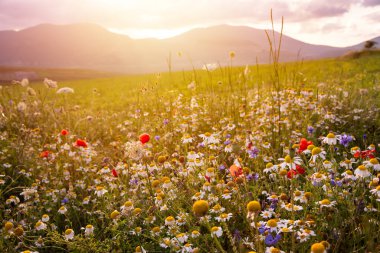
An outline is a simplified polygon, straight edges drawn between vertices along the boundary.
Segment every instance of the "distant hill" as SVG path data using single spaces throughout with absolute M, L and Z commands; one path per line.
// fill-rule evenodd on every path
M 175 37 L 161 40 L 155 39 L 132 39 L 127 36 L 110 32 L 102 27 L 94 24 L 84 24 L 62 25 L 44 24 L 18 31 L 0 31 L 0 66 L 24 67 L 59 68 L 77 68 L 130 73 L 137 73 L 167 71 L 169 57 L 173 70 L 191 69 L 192 65 L 197 68 L 201 68 L 203 64 L 217 62 L 224 66 L 229 63 L 228 52 L 235 51 L 234 65 L 254 64 L 257 58 L 260 63 L 267 63 L 269 59 L 269 45 L 264 30 L 256 29 L 248 27 L 223 25 L 206 28 L 195 29 Z M 282 39 L 281 56 L 280 61 L 293 61 L 299 59 L 314 59 L 339 56 L 350 50 L 354 50 L 363 47 L 364 42 L 350 47 L 342 48 L 310 44 L 299 41 L 285 35 Z M 380 37 L 372 39 L 380 43 Z M 279 41 L 279 34 L 276 32 L 276 40 Z M 177 52 L 182 52 L 182 57 L 177 56 Z

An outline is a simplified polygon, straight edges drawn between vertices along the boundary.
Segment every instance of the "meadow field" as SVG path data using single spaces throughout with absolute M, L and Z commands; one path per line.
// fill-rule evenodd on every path
M 71 79 L 69 70 L 64 81 L 58 81 L 45 69 L 46 79 L 42 82 L 22 81 L 0 87 L 0 214 L 2 223 L 0 252 L 283 252 L 380 252 L 380 183 L 379 145 L 380 140 L 380 55 L 375 53 L 355 59 L 332 59 L 281 64 L 235 67 L 233 53 L 229 66 L 212 66 L 208 69 L 133 76 L 112 76 L 105 78 Z

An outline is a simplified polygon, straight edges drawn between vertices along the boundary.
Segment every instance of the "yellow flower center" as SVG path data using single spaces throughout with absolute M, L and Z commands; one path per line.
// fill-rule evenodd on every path
M 296 192 L 295 190 L 295 196 L 301 196 L 301 192 L 297 190 Z
M 325 248 L 323 244 L 321 243 L 316 243 L 312 245 L 311 248 L 311 252 L 314 253 L 323 253 L 325 250 Z
M 277 248 L 272 248 L 271 251 L 271 253 L 280 253 L 281 251 Z
M 261 209 L 261 204 L 257 201 L 251 201 L 247 204 L 247 208 L 248 212 L 253 212 L 260 211 Z
M 288 154 L 285 158 L 285 162 L 288 163 L 292 163 L 292 159 Z
M 4 226 L 5 230 L 8 230 L 12 229 L 14 225 L 12 225 L 14 224 L 10 222 L 6 222 Z
M 161 232 L 160 231 L 160 227 L 156 227 L 158 226 L 152 228 L 152 232 L 157 233 Z
M 370 158 L 370 163 L 373 164 L 379 164 L 378 160 L 376 158 L 372 158 L 371 160 Z
M 329 133 L 326 137 L 330 139 L 336 138 L 335 137 L 335 135 L 333 133 Z
M 92 229 L 93 227 L 94 226 L 90 224 L 85 227 L 88 229 Z
M 179 233 L 181 234 L 177 234 L 176 237 L 177 238 L 181 238 L 185 236 L 185 233 Z
M 133 214 L 136 215 L 140 214 L 142 212 L 141 208 L 136 208 L 133 210 Z
M 130 201 L 126 201 L 124 204 L 125 207 L 131 207 L 132 206 L 132 202 Z
M 320 203 L 323 205 L 329 205 L 331 202 L 327 199 L 323 199 Z
M 166 219 L 167 222 L 170 222 L 174 221 L 174 217 L 172 216 L 168 216 Z
M 211 133 L 207 132 L 204 134 L 206 137 L 210 137 L 211 135 Z
M 321 153 L 322 152 L 321 148 L 317 147 L 316 147 L 312 149 L 312 155 L 317 155 Z
M 274 166 L 273 165 L 272 163 L 267 163 L 266 166 L 266 168 L 270 168 Z
M 214 168 L 211 167 L 207 169 L 207 172 L 212 173 L 214 172 Z
M 116 219 L 119 215 L 120 213 L 116 210 L 114 210 L 111 214 L 111 216 L 110 214 L 111 219 Z
M 68 235 L 72 234 L 73 232 L 73 230 L 71 229 L 66 229 L 65 234 Z
M 211 228 L 212 233 L 213 232 L 217 232 L 219 229 L 219 228 L 215 226 Z
M 224 213 L 220 215 L 220 218 L 224 219 L 228 218 L 228 214 Z
M 364 165 L 360 165 L 358 168 L 359 170 L 364 171 L 366 170 L 366 167 Z
M 22 236 L 24 232 L 24 230 L 20 224 L 14 231 L 14 234 L 17 236 Z
M 164 163 L 166 161 L 166 157 L 164 156 L 159 156 L 158 159 L 157 159 L 159 163 Z
M 97 186 L 96 189 L 98 191 L 100 191 L 104 189 L 104 187 L 102 186 Z
M 209 209 L 209 205 L 207 201 L 203 200 L 197 200 L 193 205 L 193 211 L 196 216 L 201 216 L 205 215 L 208 211 Z
M 199 235 L 200 234 L 199 231 L 195 230 L 191 232 L 193 233 L 191 234 L 195 235 Z
M 287 170 L 285 169 L 281 169 L 279 172 L 280 175 L 283 176 L 287 175 Z
M 352 171 L 348 170 L 347 170 L 344 172 L 348 175 L 353 175 Z
M 277 221 L 274 219 L 270 219 L 267 223 L 268 226 L 274 228 L 272 227 L 277 227 Z
M 35 226 L 38 227 L 42 225 L 42 222 L 40 221 L 38 221 Z

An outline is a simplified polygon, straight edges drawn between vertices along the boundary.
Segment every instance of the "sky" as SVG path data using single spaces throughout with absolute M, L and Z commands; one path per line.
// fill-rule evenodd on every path
M 272 9 L 275 26 L 275 30 L 280 30 L 281 18 L 284 17 L 284 34 L 309 43 L 336 46 L 350 46 L 375 37 L 380 36 L 380 0 L 321 0 L 317 1 L 305 0 L 58 0 L 0 0 L 0 30 L 18 30 L 44 23 L 60 24 L 83 23 L 93 23 L 101 25 L 111 31 L 125 34 L 133 38 L 165 38 L 177 35 L 197 27 L 205 27 L 222 24 L 241 25 L 265 29 L 271 29 L 270 10 Z

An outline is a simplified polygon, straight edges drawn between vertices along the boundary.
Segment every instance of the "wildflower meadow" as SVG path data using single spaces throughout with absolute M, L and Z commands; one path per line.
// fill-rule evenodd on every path
M 24 79 L 0 86 L 0 182 L 1 252 L 169 252 L 269 252 L 379 252 L 380 165 L 379 161 L 380 137 L 380 56 L 375 54 L 355 59 L 336 59 L 239 67 L 234 65 L 234 59 L 240 55 L 230 52 L 230 65 L 224 66 L 212 63 L 199 70 L 64 81 L 55 80 L 45 69 L 46 80 L 34 82 Z

